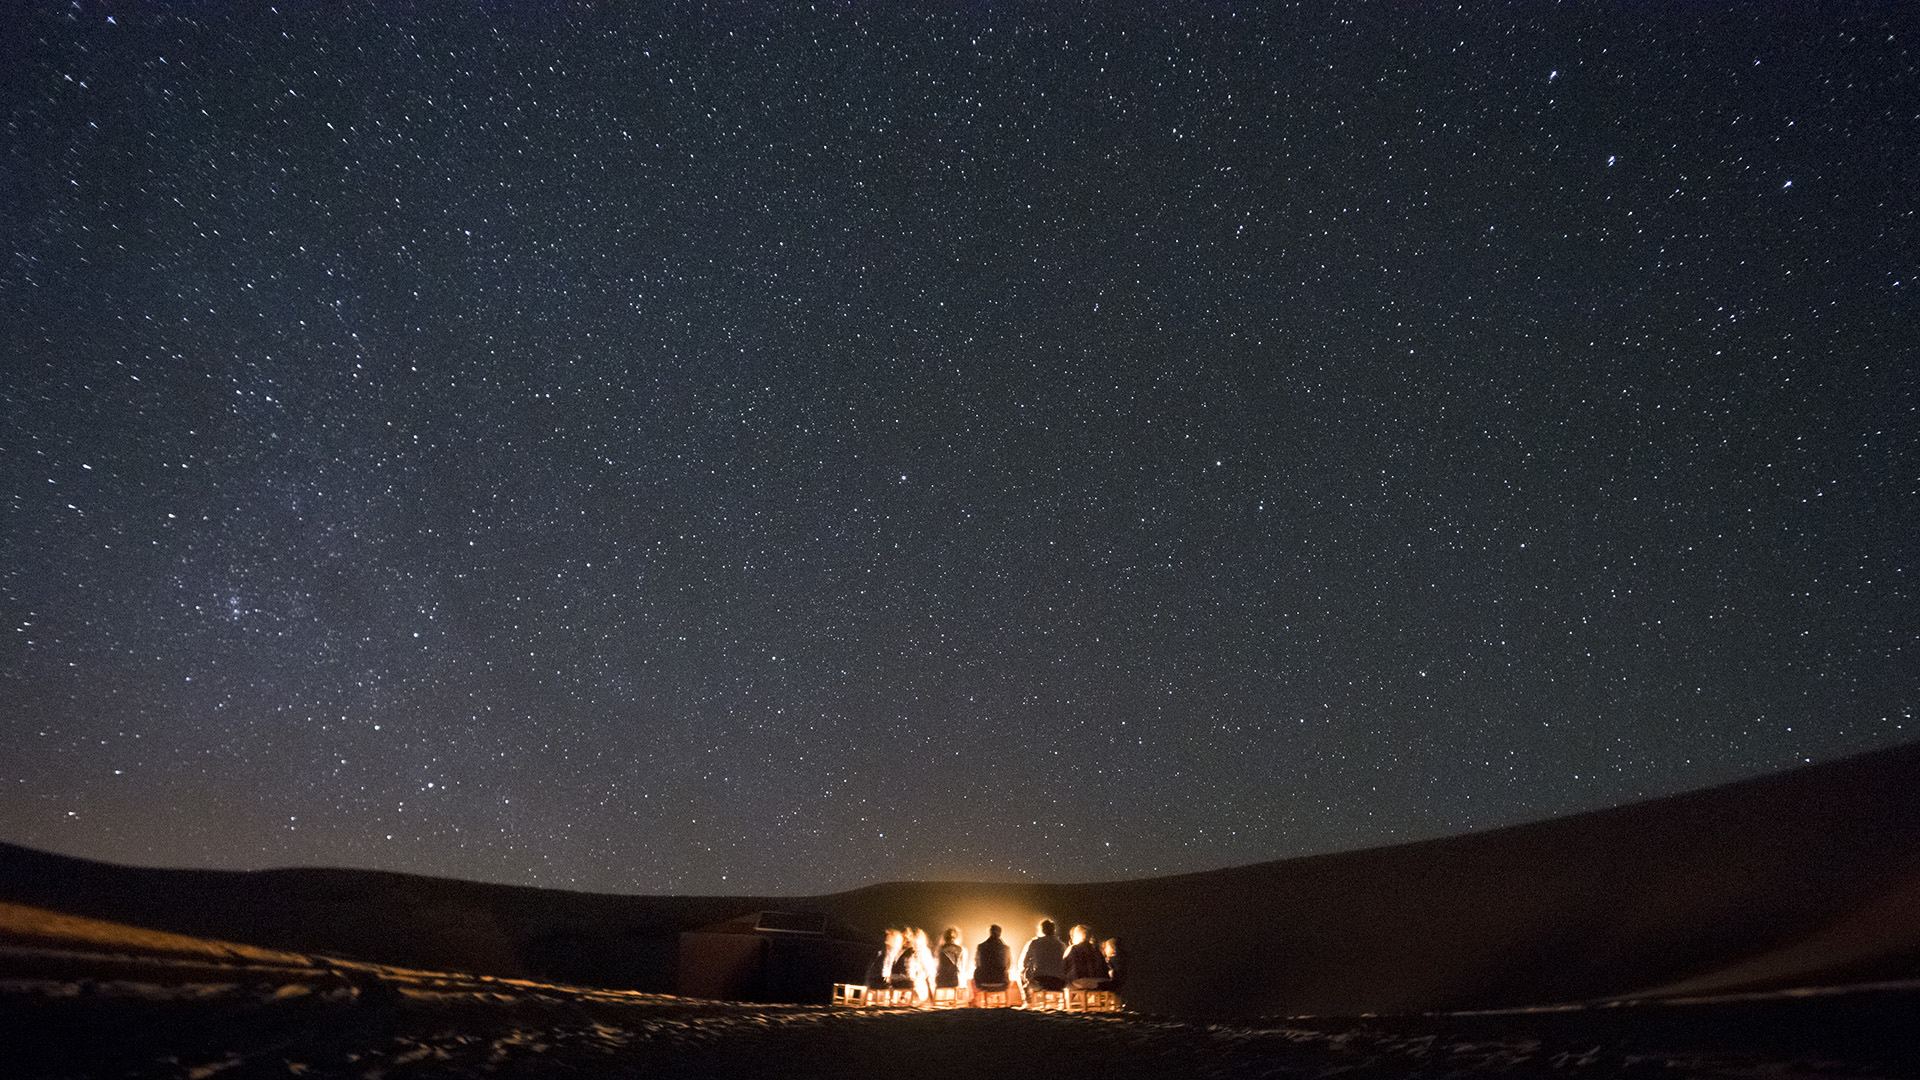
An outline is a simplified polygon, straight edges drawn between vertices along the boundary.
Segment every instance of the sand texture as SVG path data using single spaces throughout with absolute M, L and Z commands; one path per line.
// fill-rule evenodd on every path
M 90 951 L 107 945 L 96 932 L 89 950 L 7 945 L 0 989 L 0 1055 L 9 1077 L 34 1078 L 273 1076 L 378 1078 L 494 1076 L 1124 1078 L 1128 1077 L 1695 1076 L 1792 1078 L 1920 1075 L 1911 1027 L 1920 1010 L 1920 983 L 1865 987 L 1814 996 L 1774 994 L 1691 1002 L 1630 1004 L 1535 1012 L 1410 1017 L 1265 1019 L 1223 1024 L 1145 1015 L 1072 1015 L 1011 1010 L 863 1010 L 734 1004 L 390 968 L 305 957 L 171 947 L 162 953 Z
M 1909 746 L 1691 794 L 1483 834 L 1164 878 L 1094 884 L 892 883 L 814 898 L 601 896 L 349 870 L 185 871 L 120 867 L 0 844 L 0 1061 L 19 1076 L 479 1075 L 585 1071 L 585 1075 L 1214 1076 L 1319 1075 L 1914 1075 L 1920 1016 L 1920 746 Z M 964 926 L 973 941 L 990 919 L 1018 940 L 1041 913 L 1126 937 L 1132 962 L 1124 1015 L 1098 1017 L 1008 1011 L 840 1012 L 821 1006 L 707 1002 L 674 997 L 681 933 L 768 908 L 817 913 L 857 960 L 885 925 Z
M 839 936 L 875 941 L 885 925 L 964 926 L 973 941 L 995 920 L 1019 939 L 1042 913 L 1127 939 L 1134 969 L 1128 1004 L 1141 1011 L 1210 1017 L 1447 1010 L 1530 1005 L 1652 993 L 1715 993 L 1920 977 L 1920 746 L 1908 746 L 1710 790 L 1525 826 L 1420 843 L 1155 879 L 1086 885 L 896 882 L 816 898 L 602 896 L 345 870 L 175 871 L 110 866 L 0 844 L 0 899 L 192 936 L 401 966 L 674 993 L 680 932 L 766 908 L 826 913 Z

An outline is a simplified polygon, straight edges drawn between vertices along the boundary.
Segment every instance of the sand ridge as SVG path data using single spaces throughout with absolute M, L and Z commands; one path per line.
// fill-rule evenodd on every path
M 1697 993 L 1920 976 L 1919 744 L 1678 796 L 1530 825 L 1419 843 L 1168 877 L 1092 884 L 899 882 L 809 898 L 604 896 L 346 870 L 182 871 L 115 867 L 0 844 L 0 900 L 254 947 L 419 968 L 673 993 L 680 932 L 769 908 L 826 914 L 838 936 L 875 942 L 885 925 L 966 926 L 973 941 L 989 919 L 1003 923 L 1016 948 L 1041 913 L 1127 939 L 1132 968 L 1129 1004 L 1153 1012 L 1221 1017 L 1308 1013 L 1412 1012 L 1514 1006 L 1664 992 Z
M 1832 991 L 1818 999 L 1768 993 L 1690 1005 L 1656 1003 L 1385 1018 L 1279 1018 L 1219 1024 L 1148 1015 L 1075 1015 L 1007 1010 L 836 1009 L 726 1003 L 458 974 L 343 964 L 323 957 L 253 956 L 166 939 L 164 953 L 129 953 L 138 929 L 52 922 L 80 933 L 65 948 L 12 944 L 0 951 L 8 975 L 0 983 L 0 1057 L 22 1078 L 271 1076 L 385 1078 L 599 1073 L 675 1077 L 846 1077 L 868 1075 L 946 1078 L 1314 1077 L 1710 1075 L 1753 1078 L 1920 1076 L 1909 1030 L 1920 996 L 1920 983 Z

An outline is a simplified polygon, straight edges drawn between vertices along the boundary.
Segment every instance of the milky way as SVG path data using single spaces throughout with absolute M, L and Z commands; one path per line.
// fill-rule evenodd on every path
M 1190 870 L 1456 833 L 1650 797 L 1914 739 L 1920 371 L 1920 21 L 1902 7 L 1521 6 L 1474 15 L 1366 7 L 850 6 L 38 5 L 0 31 L 6 124 L 0 316 L 0 839 L 98 858 L 176 866 L 346 865 L 595 890 L 798 894 L 906 877 L 1091 880 Z

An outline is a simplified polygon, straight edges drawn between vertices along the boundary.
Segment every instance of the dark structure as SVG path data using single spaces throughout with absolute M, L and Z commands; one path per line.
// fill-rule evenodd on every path
M 830 936 L 824 914 L 762 911 L 681 933 L 677 992 L 683 996 L 767 1003 L 827 1003 L 834 983 L 859 981 L 875 945 Z

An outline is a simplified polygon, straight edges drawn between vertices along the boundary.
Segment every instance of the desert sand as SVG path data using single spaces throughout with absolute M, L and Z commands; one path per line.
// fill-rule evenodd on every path
M 0 1054 L 10 1076 L 49 1078 L 265 1076 L 340 1077 L 627 1075 L 682 1077 L 1038 1077 L 1541 1075 L 1565 1076 L 1690 1075 L 1777 1077 L 1920 1076 L 1912 1030 L 1920 1008 L 1920 981 L 1805 992 L 1399 1017 L 1298 1017 L 1218 1023 L 1136 1013 L 1097 1015 L 1012 1010 L 835 1009 L 821 1006 L 740 1004 L 383 966 L 172 935 L 12 905 L 1 907 Z
M 577 894 L 336 869 L 236 873 L 128 868 L 0 846 L 0 1011 L 8 1059 L 29 1075 L 472 1075 L 585 1069 L 671 1075 L 845 1075 L 883 1068 L 900 1075 L 1294 1075 L 1512 1072 L 1919 1075 L 1912 1034 L 1920 1019 L 1920 749 L 1914 745 L 1696 793 L 1520 827 L 1421 843 L 1164 878 L 1100 884 L 891 883 L 822 897 L 626 897 Z M 839 937 L 875 941 L 881 926 L 1003 923 L 1016 939 L 1040 913 L 1126 937 L 1134 960 L 1125 1015 L 1103 1017 L 1008 1011 L 902 1012 L 709 1002 L 672 997 L 679 933 L 764 909 L 820 913 Z
M 1095 1015 L 1001 1009 L 936 1011 L 738 1004 L 391 967 L 170 935 L 12 905 L 1 906 L 0 1055 L 9 1076 L 44 1078 L 270 1076 L 383 1078 L 469 1076 L 628 1075 L 679 1077 L 1232 1077 L 1579 1076 L 1867 1077 L 1920 1075 L 1912 1031 L 1920 1006 L 1920 982 L 1671 1001 L 1595 1003 L 1581 1007 L 1388 1017 L 1299 1017 L 1217 1023 L 1135 1013 Z

